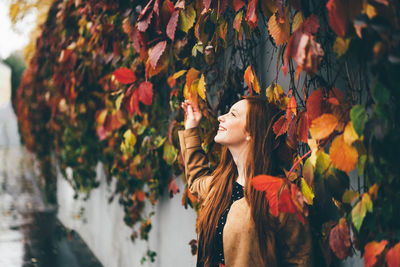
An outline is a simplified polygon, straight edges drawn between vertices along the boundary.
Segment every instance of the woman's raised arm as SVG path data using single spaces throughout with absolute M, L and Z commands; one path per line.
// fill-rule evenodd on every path
M 202 116 L 200 110 L 189 101 L 186 101 L 181 104 L 186 114 L 185 131 L 179 131 L 179 136 L 181 151 L 185 168 L 185 173 L 190 192 L 201 200 L 204 200 L 208 193 L 210 181 L 211 181 L 211 173 L 206 155 L 201 147 L 201 143 L 199 133 L 198 126 Z

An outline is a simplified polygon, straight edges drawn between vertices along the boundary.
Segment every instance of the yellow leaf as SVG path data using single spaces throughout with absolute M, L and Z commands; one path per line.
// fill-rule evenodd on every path
M 311 205 L 313 204 L 313 200 L 315 196 L 312 190 L 312 189 L 307 183 L 304 178 L 301 178 L 301 190 L 306 199 L 308 204 Z
M 197 91 L 200 97 L 204 100 L 206 99 L 205 90 L 206 92 L 205 83 L 205 79 L 204 74 L 202 74 L 199 81 L 197 89 Z
M 196 12 L 191 3 L 190 5 L 186 6 L 186 8 L 182 10 L 181 11 L 179 17 L 179 28 L 186 33 L 193 27 L 196 17 Z
M 270 34 L 273 38 L 277 46 L 278 46 L 285 43 L 289 40 L 290 36 L 290 27 L 289 20 L 285 19 L 284 23 L 279 23 L 276 14 L 278 13 L 276 13 L 272 16 L 271 16 L 268 22 L 268 30 Z
M 293 19 L 292 26 L 292 32 L 295 32 L 300 26 L 303 22 L 304 21 L 304 17 L 302 12 L 300 11 L 298 12 L 297 12 Z
M 182 75 L 186 73 L 186 70 L 181 70 L 177 72 L 176 72 L 172 75 L 168 77 L 167 81 L 169 85 L 171 88 L 175 85 L 176 81 L 176 79 L 177 79 L 182 76 Z
M 335 53 L 336 53 L 337 57 L 339 57 L 346 53 L 348 49 L 350 41 L 350 38 L 345 38 L 337 37 L 334 44 L 333 48 Z
M 344 136 L 344 140 L 346 144 L 350 145 L 359 138 L 353 127 L 352 122 L 350 121 L 345 128 L 343 135 Z
M 344 140 L 344 136 L 340 135 L 333 141 L 331 146 L 330 149 L 330 154 L 331 160 L 334 166 L 340 170 L 344 171 L 348 173 L 349 172 L 355 168 L 358 161 L 358 153 L 356 149 L 350 145 L 347 144 Z
M 325 113 L 313 120 L 311 124 L 310 131 L 312 138 L 318 140 L 323 139 L 329 136 L 335 129 L 338 123 L 338 119 L 333 115 L 331 114 Z
M 282 88 L 279 84 L 273 83 L 266 89 L 266 95 L 268 99 L 269 102 L 274 103 L 280 108 L 283 110 L 285 110 L 287 106 L 289 100 L 287 96 L 285 94 Z
M 315 139 L 308 139 L 308 142 L 307 142 L 312 152 L 310 157 L 310 161 L 313 167 L 317 166 L 316 165 L 316 162 L 318 149 L 318 145 Z
M 375 7 L 370 4 L 369 5 L 368 3 L 364 5 L 364 10 L 363 10 L 366 15 L 367 15 L 369 19 L 373 19 L 377 14 Z

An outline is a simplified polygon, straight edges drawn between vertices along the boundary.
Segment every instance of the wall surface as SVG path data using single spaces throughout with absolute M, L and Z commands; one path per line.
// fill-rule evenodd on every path
M 98 163 L 97 170 L 97 176 L 102 185 L 92 191 L 88 200 L 84 201 L 79 197 L 76 201 L 73 197 L 74 193 L 69 183 L 60 174 L 58 178 L 58 200 L 59 206 L 58 219 L 68 228 L 77 231 L 93 252 L 105 267 L 134 267 L 138 266 L 151 267 L 186 267 L 195 266 L 195 257 L 191 255 L 189 241 L 196 238 L 195 227 L 196 214 L 192 209 L 186 210 L 181 203 L 181 199 L 184 186 L 179 177 L 177 180 L 180 192 L 171 199 L 165 194 L 153 209 L 149 203 L 146 213 L 154 210 L 155 214 L 152 218 L 152 227 L 148 243 L 137 239 L 134 243 L 130 239 L 132 230 L 124 224 L 123 219 L 124 213 L 122 207 L 118 202 L 118 196 L 109 204 L 108 199 L 112 192 L 113 185 L 107 187 L 102 165 Z M 148 249 L 156 251 L 157 255 L 154 264 L 147 260 L 142 266 L 140 261 Z

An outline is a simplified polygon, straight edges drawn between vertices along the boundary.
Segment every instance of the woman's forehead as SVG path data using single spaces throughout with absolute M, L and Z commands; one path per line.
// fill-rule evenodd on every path
M 247 101 L 245 100 L 241 100 L 237 102 L 233 105 L 232 104 L 231 110 L 235 110 L 239 112 L 246 112 L 247 108 Z

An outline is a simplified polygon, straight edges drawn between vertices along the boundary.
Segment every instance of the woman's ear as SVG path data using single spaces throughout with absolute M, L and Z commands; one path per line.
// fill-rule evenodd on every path
M 247 134 L 246 141 L 250 141 L 251 137 L 248 135 Z

